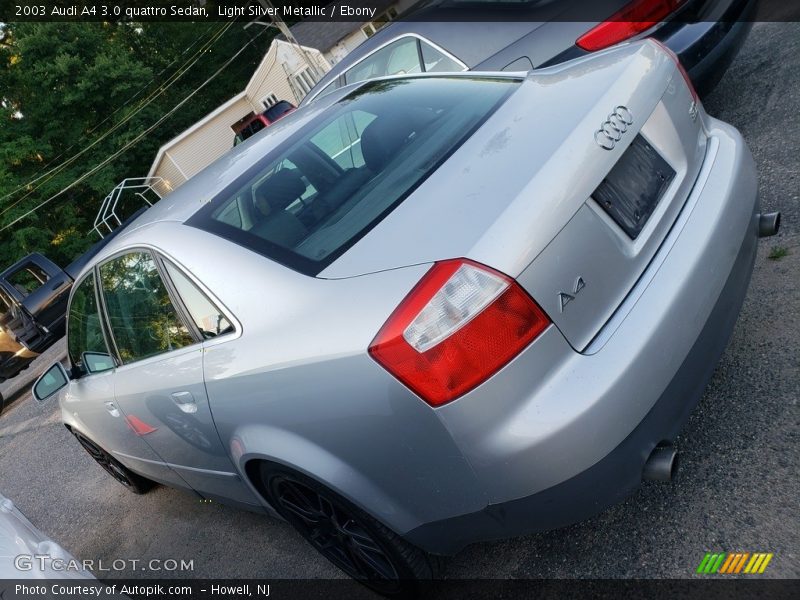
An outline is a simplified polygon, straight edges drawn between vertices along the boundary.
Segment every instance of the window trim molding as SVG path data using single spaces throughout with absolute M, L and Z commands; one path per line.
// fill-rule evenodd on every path
M 220 299 L 201 281 L 186 267 L 182 263 L 169 253 L 161 249 L 146 243 L 139 243 L 130 248 L 144 248 L 150 251 L 161 259 L 165 259 L 170 262 L 188 279 L 221 311 L 233 328 L 233 331 L 212 339 L 205 339 L 202 343 L 207 346 L 229 341 L 241 337 L 243 331 L 243 327 L 240 321 Z M 172 280 L 166 276 L 172 286 Z M 182 298 L 180 301 L 183 304 Z
M 108 346 L 117 365 L 116 369 L 145 364 L 180 355 L 175 353 L 196 352 L 199 346 L 203 347 L 233 340 L 241 336 L 242 329 L 239 320 L 234 317 L 223 303 L 200 282 L 178 261 L 157 247 L 144 243 L 137 244 L 118 250 L 94 264 L 91 271 L 95 276 L 95 291 L 98 297 L 102 323 Z M 100 268 L 113 260 L 136 251 L 145 252 L 152 256 L 158 272 L 165 286 L 179 318 L 190 332 L 195 342 L 186 346 L 126 363 L 121 360 L 116 341 L 111 328 L 105 299 L 100 287 Z M 165 257 L 202 291 L 225 316 L 233 327 L 233 331 L 212 339 L 203 339 L 185 307 L 183 301 L 174 290 L 174 285 L 161 262 Z M 108 340 L 114 343 L 109 344 Z
M 420 42 L 424 42 L 443 54 L 463 67 L 462 72 L 470 70 L 468 66 L 464 62 L 442 47 L 428 39 L 416 33 L 404 33 L 388 40 L 374 49 L 344 70 L 336 77 L 322 88 L 312 95 L 309 93 L 306 97 L 310 96 L 306 104 L 310 104 L 327 88 L 361 63 L 369 58 L 389 45 L 405 38 L 415 38 Z M 418 52 L 422 52 L 421 51 L 418 44 Z M 358 84 L 363 82 L 354 82 Z M 373 79 L 363 80 L 370 81 Z
M 115 364 L 115 368 L 100 372 L 94 373 L 90 373 L 82 367 L 79 367 L 82 373 L 79 380 L 89 376 L 106 374 L 118 368 L 121 364 L 117 354 L 116 345 L 111 343 L 113 340 L 110 336 L 110 331 L 107 326 L 107 318 L 102 300 L 97 283 L 98 277 L 95 266 L 92 268 L 83 274 L 73 285 L 66 312 L 66 322 L 65 335 L 67 344 L 67 357 L 72 368 L 78 367 L 78 363 L 73 362 L 69 347 L 69 338 L 71 326 L 69 316 L 71 312 L 75 294 L 81 285 L 83 285 L 90 276 L 94 278 L 94 289 L 95 301 L 100 321 L 100 326 L 106 348 Z
M 220 308 L 221 304 L 213 295 L 208 292 L 206 287 L 201 285 L 199 281 L 190 274 L 187 269 L 183 268 L 173 259 L 168 257 L 163 253 L 156 251 L 159 264 L 164 275 L 165 282 L 171 289 L 185 316 L 190 323 L 192 328 L 203 344 L 214 341 L 221 338 L 227 340 L 228 336 L 235 334 L 240 335 L 240 327 L 237 321 L 231 319 L 228 311 Z M 196 323 L 179 292 L 175 283 L 169 273 L 166 262 L 173 267 L 201 292 L 201 294 L 212 304 L 215 309 L 219 310 L 231 326 L 232 330 L 214 337 L 209 338 L 205 338 Z
M 148 248 L 143 245 L 136 245 L 113 253 L 95 264 L 92 269 L 95 273 L 95 284 L 96 292 L 101 302 L 102 319 L 107 331 L 108 338 L 113 342 L 113 354 L 118 369 L 141 363 L 155 359 L 159 359 L 174 352 L 184 351 L 188 348 L 194 348 L 198 343 L 198 336 L 193 325 L 187 322 L 182 304 L 176 305 L 171 283 L 167 283 L 164 279 L 160 262 L 154 249 Z M 138 251 L 147 253 L 153 258 L 158 274 L 165 286 L 168 294 L 179 318 L 195 340 L 193 344 L 162 353 L 134 360 L 126 363 L 121 358 L 116 338 L 113 333 L 108 312 L 105 296 L 102 292 L 101 267 L 127 254 L 131 254 Z

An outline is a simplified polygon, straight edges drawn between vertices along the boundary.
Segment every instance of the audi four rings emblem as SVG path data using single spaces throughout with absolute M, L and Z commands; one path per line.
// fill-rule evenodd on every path
M 627 107 L 623 106 L 617 106 L 607 119 L 595 133 L 594 138 L 597 144 L 602 148 L 606 150 L 612 150 L 616 144 L 623 136 L 633 122 L 633 115 Z

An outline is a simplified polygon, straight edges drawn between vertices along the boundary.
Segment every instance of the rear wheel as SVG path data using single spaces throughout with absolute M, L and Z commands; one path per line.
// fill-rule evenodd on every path
M 73 432 L 74 436 L 92 458 L 116 480 L 135 494 L 143 494 L 150 490 L 156 483 L 130 471 L 112 456 L 80 433 Z
M 437 576 L 438 559 L 411 545 L 363 511 L 325 486 L 303 475 L 284 468 L 263 464 L 261 470 L 262 481 L 270 502 L 280 515 L 284 518 L 326 558 L 348 575 L 380 594 L 391 597 L 404 597 L 419 594 L 425 582 Z

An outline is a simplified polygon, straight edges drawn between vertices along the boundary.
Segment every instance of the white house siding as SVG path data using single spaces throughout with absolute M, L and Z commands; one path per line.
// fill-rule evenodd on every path
M 182 184 L 187 180 L 176 164 L 167 153 L 161 160 L 158 168 L 154 175 L 162 178 L 162 182 L 155 186 L 158 193 L 163 196 Z
M 367 36 L 359 29 L 357 29 L 346 37 L 341 40 L 326 52 L 324 56 L 331 64 L 336 64 L 367 39 Z
M 174 189 L 213 162 L 233 147 L 234 133 L 230 126 L 253 111 L 253 106 L 245 95 L 241 95 L 238 99 L 190 133 L 185 132 L 163 147 L 159 153 L 158 162 L 152 174 L 163 178 L 168 189 Z
M 265 109 L 263 99 L 273 93 L 278 100 L 286 99 L 297 105 L 304 95 L 289 82 L 290 77 L 306 66 L 298 49 L 285 41 L 275 40 L 245 89 L 241 94 L 216 110 L 160 148 L 149 175 L 162 177 L 164 181 L 158 191 L 164 194 L 178 187 L 191 177 L 219 158 L 233 147 L 235 135 L 232 126 L 248 114 L 261 112 Z M 306 52 L 315 63 L 321 75 L 330 70 L 330 65 L 318 50 L 305 48 Z
M 247 96 L 263 111 L 263 99 L 273 93 L 279 100 L 283 99 L 288 100 L 296 105 L 301 101 L 304 95 L 300 89 L 291 83 L 291 78 L 306 67 L 306 63 L 297 47 L 285 41 L 275 39 L 261 64 L 251 79 L 245 91 Z M 307 55 L 314 63 L 318 70 L 320 77 L 330 69 L 330 64 L 318 50 L 311 48 L 304 48 Z

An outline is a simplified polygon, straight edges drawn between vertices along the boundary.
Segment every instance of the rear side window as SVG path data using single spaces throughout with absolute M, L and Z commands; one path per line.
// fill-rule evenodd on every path
M 373 78 L 390 75 L 418 73 L 422 71 L 417 38 L 413 37 L 407 37 L 392 43 L 371 55 L 346 72 L 345 77 L 347 83 L 349 84 Z
M 462 65 L 434 47 L 420 40 L 420 46 L 423 59 L 424 70 L 427 72 L 454 72 L 461 71 L 465 68 Z
M 180 270 L 165 259 L 163 262 L 172 283 L 191 317 L 204 339 L 210 339 L 233 331 L 233 327 L 226 317 L 200 289 Z
M 147 251 L 134 251 L 106 262 L 100 268 L 100 281 L 112 335 L 115 340 L 120 359 L 126 364 L 184 347 L 196 343 L 172 302 L 166 286 L 161 278 L 153 256 Z
M 329 83 L 315 94 L 314 100 L 324 97 L 345 85 L 380 77 L 427 72 L 457 72 L 467 70 L 464 65 L 427 42 L 414 36 L 407 36 L 393 42 L 369 55 Z
M 517 79 L 474 77 L 447 77 L 370 81 L 328 109 L 298 133 L 254 165 L 231 186 L 209 202 L 187 221 L 188 225 L 212 232 L 305 274 L 316 275 L 362 237 L 397 206 L 481 125 L 519 84 Z
M 95 292 L 95 279 L 94 274 L 90 274 L 75 288 L 69 308 L 67 345 L 69 357 L 72 364 L 82 368 L 83 352 L 90 352 L 108 354 L 108 349 L 103 334 L 100 315 Z
M 409 36 L 400 39 L 382 48 L 358 63 L 345 73 L 345 79 L 347 84 L 384 76 L 430 72 L 463 71 L 465 67 L 425 41 L 415 37 Z

